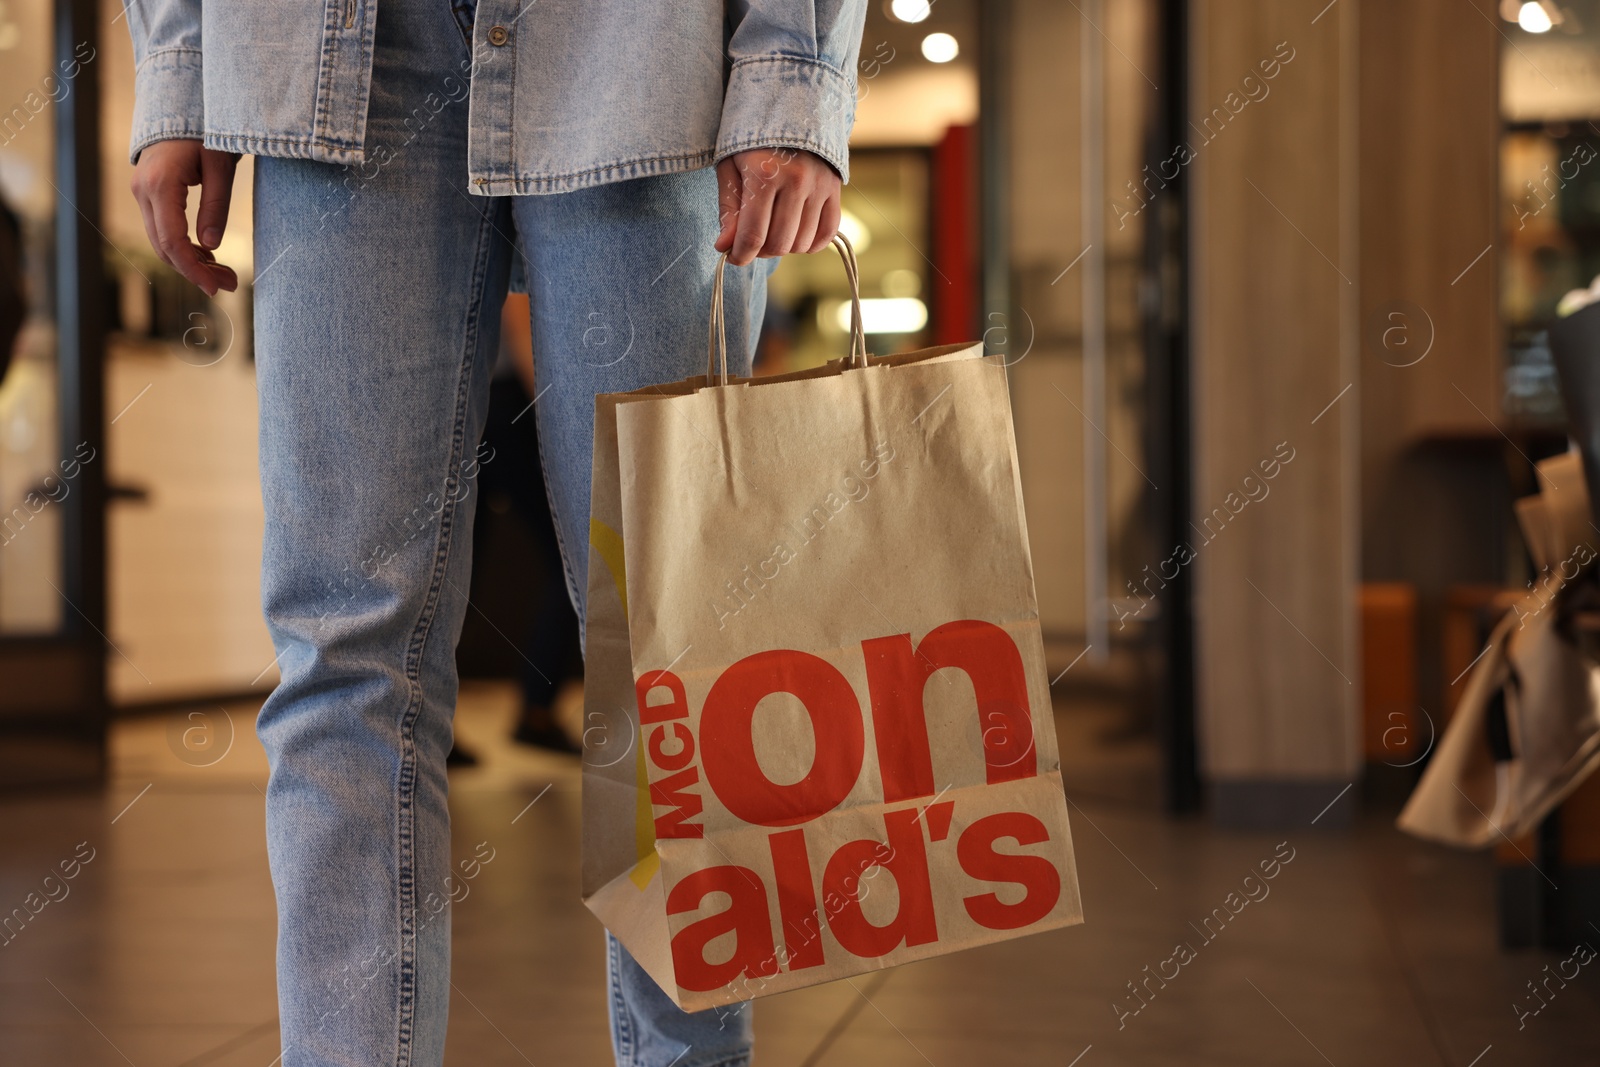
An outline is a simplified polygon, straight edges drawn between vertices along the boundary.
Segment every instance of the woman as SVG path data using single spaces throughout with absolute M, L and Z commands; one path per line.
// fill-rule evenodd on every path
M 158 0 L 126 0 L 137 65 L 132 184 L 152 243 L 164 260 L 209 294 L 237 285 L 235 271 L 217 261 L 238 153 L 255 153 L 255 304 L 265 529 L 263 599 L 282 677 L 257 722 L 272 767 L 267 803 L 269 857 L 279 910 L 278 979 L 285 1067 L 441 1063 L 449 989 L 449 836 L 445 769 L 456 690 L 453 653 L 467 603 L 473 484 L 488 455 L 477 452 L 511 259 L 526 264 L 541 393 L 535 410 L 569 591 L 583 616 L 593 396 L 683 378 L 700 368 L 715 253 L 728 250 L 728 324 L 750 338 L 760 320 L 770 256 L 823 249 L 837 227 L 865 0 L 455 0 L 209 0 Z M 610 944 L 612 1032 L 618 1064 L 702 1067 L 748 1063 L 750 1012 L 682 1014 L 613 940 Z M 633 339 L 623 358 L 587 343 L 601 327 Z M 184 212 L 188 188 L 202 189 L 193 238 Z

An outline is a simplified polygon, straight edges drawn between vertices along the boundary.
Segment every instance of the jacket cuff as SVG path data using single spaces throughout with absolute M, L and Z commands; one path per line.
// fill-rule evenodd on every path
M 811 58 L 782 55 L 767 55 L 739 59 L 732 67 L 725 95 L 714 162 L 750 148 L 793 147 L 810 151 L 830 163 L 848 183 L 848 136 L 854 120 L 856 99 L 854 79 L 838 69 Z
M 130 160 L 136 164 L 142 149 L 155 142 L 170 139 L 204 139 L 204 112 L 201 50 L 189 48 L 168 48 L 149 54 L 138 68 L 135 78 L 135 102 L 130 144 Z

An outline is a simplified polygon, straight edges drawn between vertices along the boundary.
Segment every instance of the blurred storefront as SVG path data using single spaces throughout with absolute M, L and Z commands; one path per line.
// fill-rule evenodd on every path
M 1033 567 L 1074 834 L 1085 843 L 1084 884 L 1116 904 L 1082 956 L 1116 959 L 1183 909 L 1210 907 L 1287 827 L 1320 873 L 1249 950 L 1290 977 L 1305 976 L 1328 1031 L 1359 1015 L 1320 983 L 1331 973 L 1373 1019 L 1404 1000 L 1418 1017 L 1404 1051 L 1447 1045 L 1410 972 L 1413 932 L 1462 1028 L 1485 1027 L 1475 1006 L 1523 982 L 1490 983 L 1508 948 L 1552 944 L 1600 915 L 1600 784 L 1589 780 L 1535 830 L 1496 842 L 1491 858 L 1401 839 L 1392 819 L 1430 760 L 1498 619 L 1541 576 L 1516 520 L 1516 502 L 1541 488 L 1535 464 L 1570 447 L 1549 333 L 1565 295 L 1600 280 L 1600 0 L 869 0 L 842 228 L 859 252 L 868 348 L 880 354 L 979 338 L 1008 373 Z M 241 160 L 221 260 L 239 268 L 240 291 L 208 299 L 154 256 L 128 184 L 134 69 L 120 0 L 0 0 L 0 253 L 12 233 L 27 309 L 0 392 L 0 788 L 21 798 L 90 796 L 110 778 L 131 795 L 159 778 L 216 798 L 256 847 L 264 761 L 247 722 L 279 677 L 259 605 L 260 533 L 252 281 L 252 165 Z M 481 750 L 503 743 L 533 588 L 511 503 L 482 494 L 470 612 L 457 656 Z M 471 833 L 522 818 L 571 848 L 528 857 L 469 946 L 499 951 L 503 916 L 525 921 L 528 884 L 578 914 L 564 866 L 577 844 L 577 770 L 544 751 L 478 768 L 460 806 Z M 833 252 L 787 258 L 773 272 L 756 374 L 812 368 L 845 352 L 849 290 Z M 1099 980 L 1042 938 L 1029 965 L 1072 984 L 1007 993 L 1025 1029 Z M 196 710 L 247 752 L 205 784 L 175 738 Z M 928 999 L 978 1041 L 989 1008 L 954 981 Z M 1317 967 L 1299 957 L 1301 928 L 1324 938 Z M 1474 989 L 1453 969 L 1471 957 Z
M 54 641 L 106 652 L 103 690 L 107 707 L 133 709 L 267 690 L 277 677 L 256 602 L 260 507 L 253 474 L 256 427 L 249 332 L 251 258 L 249 161 L 240 168 L 222 260 L 242 265 L 242 290 L 209 301 L 157 260 L 126 188 L 131 174 L 123 147 L 132 109 L 132 62 L 118 5 L 7 4 L 1 44 L 11 56 L 0 90 L 16 100 L 0 155 L 0 187 L 21 218 L 33 310 L 0 401 L 0 490 L 15 526 L 0 557 L 0 635 L 19 650 Z M 861 249 L 868 330 L 880 352 L 981 336 L 1016 367 L 1022 446 L 1043 613 L 1063 667 L 1086 651 L 1085 677 L 1124 647 L 1147 659 L 1152 608 L 1139 612 L 1136 579 L 1148 556 L 1148 396 L 1143 337 L 1151 306 L 1145 214 L 1097 201 L 1138 174 L 1150 122 L 1163 100 L 1144 70 L 1159 68 L 1159 13 L 1153 3 L 1106 3 L 1097 32 L 1080 38 L 1078 14 L 1046 4 L 982 5 L 946 0 L 936 5 L 873 3 L 862 53 L 860 102 L 843 226 Z M 790 369 L 837 356 L 844 282 L 821 256 L 790 259 L 775 274 L 759 369 Z M 94 236 L 96 262 L 78 262 L 76 301 L 93 303 L 101 326 L 85 330 L 72 368 L 54 328 L 62 236 L 53 225 L 64 210 Z M 76 716 L 46 700 L 21 732 Z M 68 203 L 61 167 L 99 194 Z M 93 159 L 69 151 L 62 133 L 98 143 Z M 63 412 L 104 430 L 71 434 Z M 1149 720 L 1153 691 L 1144 686 L 1135 719 Z M 19 44 L 55 38 L 55 55 Z M 94 759 L 60 773 L 94 773 Z M 981 101 L 997 113 L 985 124 Z
M 1600 271 L 1600 140 L 1593 88 L 1600 10 L 1581 2 L 1551 5 L 1550 27 L 1518 25 L 1524 5 L 1421 0 L 1396 7 L 1272 2 L 872 0 L 861 54 L 859 104 L 843 227 L 859 247 L 871 347 L 882 352 L 978 337 L 1009 365 L 1040 607 L 1062 702 L 1105 705 L 1092 735 L 1128 740 L 1142 801 L 1230 820 L 1318 808 L 1383 756 L 1363 733 L 1361 582 L 1402 583 L 1416 600 L 1408 670 L 1422 716 L 1440 708 L 1452 684 L 1446 625 L 1462 588 L 1527 581 L 1509 502 L 1531 484 L 1525 463 L 1564 446 L 1543 328 L 1561 294 Z M 241 265 L 241 291 L 207 300 L 152 256 L 127 186 L 133 69 L 115 0 L 0 5 L 0 192 L 18 219 L 30 312 L 0 397 L 0 678 L 6 771 L 16 782 L 96 778 L 105 714 L 267 692 L 277 677 L 257 603 L 260 523 L 250 311 L 250 172 L 242 163 L 221 260 Z M 811 366 L 841 353 L 844 281 L 829 256 L 789 258 L 774 274 L 758 372 Z M 514 598 L 469 627 L 462 654 L 470 672 L 501 670 L 490 646 L 514 621 Z

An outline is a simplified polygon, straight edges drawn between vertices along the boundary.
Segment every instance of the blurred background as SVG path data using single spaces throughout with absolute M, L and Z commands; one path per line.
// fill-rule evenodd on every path
M 1467 853 L 1402 837 L 1392 820 L 1429 760 L 1493 624 L 1538 576 L 1512 505 L 1539 488 L 1534 464 L 1569 447 L 1547 331 L 1563 294 L 1600 274 L 1600 0 L 870 0 L 842 228 L 859 250 L 869 347 L 878 354 L 977 338 L 1008 363 L 1029 532 L 1088 919 L 1083 927 L 762 1002 L 757 1042 L 767 1063 L 1370 1063 L 1511 1064 L 1600 1062 L 1600 977 L 1568 975 L 1579 944 L 1600 941 L 1600 783 L 1582 785 L 1534 831 Z M 134 68 L 121 7 L 113 0 L 0 0 L 0 252 L 11 246 L 25 304 L 0 398 L 0 1062 L 267 1065 L 278 1051 L 271 961 L 273 917 L 259 814 L 265 771 L 251 717 L 278 677 L 258 601 L 261 528 L 251 314 L 250 159 L 242 161 L 221 260 L 240 268 L 240 291 L 210 300 L 154 258 L 127 186 Z M 449 1053 L 458 1063 L 606 1063 L 599 930 L 576 900 L 578 761 L 513 743 L 530 610 L 549 579 L 523 563 L 537 540 L 508 489 L 484 487 L 458 719 L 467 765 L 453 777 L 458 843 L 492 839 L 509 858 L 456 910 L 458 986 Z M 786 259 L 773 275 L 757 373 L 813 366 L 844 353 L 848 292 L 827 254 Z M 1283 840 L 1298 850 L 1275 892 L 1168 989 L 1134 983 Z M 93 852 L 67 901 L 25 906 L 39 878 L 84 840 Z M 573 678 L 555 698 L 554 717 L 575 737 L 582 682 Z

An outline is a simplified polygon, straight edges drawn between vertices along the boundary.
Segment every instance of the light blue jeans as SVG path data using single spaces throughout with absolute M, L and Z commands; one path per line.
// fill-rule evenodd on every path
M 279 913 L 278 975 L 284 1067 L 436 1067 L 442 1062 L 450 987 L 450 899 L 475 872 L 470 858 L 452 864 L 445 764 L 457 691 L 454 652 L 468 602 L 476 474 L 496 457 L 479 449 L 503 300 L 514 259 L 528 277 L 539 392 L 534 409 L 570 592 L 578 602 L 585 585 L 594 395 L 681 379 L 703 368 L 718 208 L 713 174 L 706 169 L 545 196 L 479 197 L 467 190 L 467 98 L 451 99 L 444 87 L 469 50 L 451 0 L 384 0 L 378 20 L 366 167 L 260 157 L 255 165 L 255 312 L 265 527 L 263 600 L 283 679 L 263 707 L 257 728 L 272 765 L 266 806 L 269 858 Z M 749 1010 L 683 1014 L 614 941 L 609 944 L 609 997 L 616 1062 L 629 1067 L 744 1065 L 751 1055 Z M 772 260 L 730 273 L 725 296 L 732 336 L 754 338 Z

